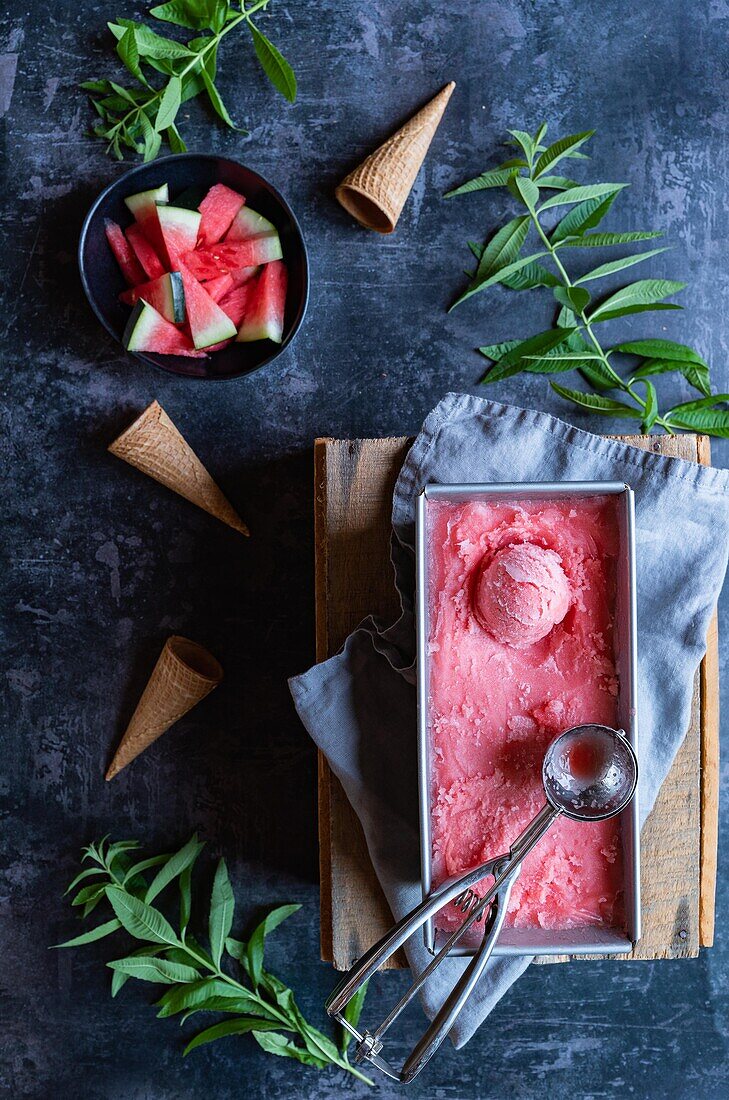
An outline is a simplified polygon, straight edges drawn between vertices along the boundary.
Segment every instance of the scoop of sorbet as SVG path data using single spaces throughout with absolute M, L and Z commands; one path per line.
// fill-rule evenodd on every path
M 555 552 L 530 543 L 505 547 L 484 561 L 479 568 L 474 594 L 474 613 L 479 624 L 499 642 L 518 648 L 529 646 L 543 638 L 565 617 L 570 604 L 570 588 L 559 557 Z

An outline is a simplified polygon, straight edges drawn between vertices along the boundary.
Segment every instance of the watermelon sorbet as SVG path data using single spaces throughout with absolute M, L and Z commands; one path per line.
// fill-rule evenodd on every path
M 618 683 L 612 646 L 619 532 L 614 500 L 609 495 L 548 501 L 428 502 L 427 513 L 429 588 L 429 680 L 428 723 L 431 748 L 431 812 L 433 885 L 506 851 L 545 802 L 540 773 L 543 756 L 552 739 L 567 728 L 584 723 L 617 724 Z M 511 894 L 506 927 L 563 930 L 588 926 L 622 927 L 624 923 L 622 851 L 619 820 L 585 823 L 560 818 L 525 861 Z M 438 927 L 450 931 L 464 918 L 451 906 L 439 914 Z

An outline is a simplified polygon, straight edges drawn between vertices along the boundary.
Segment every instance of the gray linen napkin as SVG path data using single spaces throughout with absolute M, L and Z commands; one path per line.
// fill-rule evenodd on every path
M 623 480 L 635 490 L 636 510 L 639 693 L 638 702 L 641 824 L 645 821 L 689 724 L 694 675 L 705 649 L 705 635 L 724 578 L 729 544 L 729 472 L 661 456 L 581 431 L 546 414 L 488 402 L 466 395 L 448 394 L 428 416 L 403 465 L 394 491 L 392 557 L 403 612 L 398 622 L 386 630 L 369 618 L 350 636 L 340 653 L 289 682 L 302 721 L 338 776 L 363 826 L 372 861 L 394 915 L 398 919 L 420 901 L 416 754 L 415 637 L 413 614 L 415 497 L 426 483 Z M 456 1047 L 463 1045 L 530 962 L 530 957 L 493 958 L 451 1033 Z M 424 987 L 423 1006 L 431 1018 L 467 963 L 464 959 L 448 959 Z M 412 937 L 406 951 L 413 970 L 419 973 L 430 959 L 420 937 Z

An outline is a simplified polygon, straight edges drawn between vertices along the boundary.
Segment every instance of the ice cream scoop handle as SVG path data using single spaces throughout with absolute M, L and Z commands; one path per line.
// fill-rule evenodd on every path
M 400 1076 L 401 1082 L 409 1082 L 416 1076 L 442 1043 L 480 978 L 491 956 L 504 922 L 512 886 L 517 876 L 515 872 L 510 879 L 500 888 L 493 898 L 484 937 L 477 951 L 429 1027 L 404 1064 Z

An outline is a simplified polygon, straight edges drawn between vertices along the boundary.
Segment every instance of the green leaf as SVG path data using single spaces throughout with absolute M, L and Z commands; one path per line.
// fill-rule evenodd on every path
M 67 896 L 80 882 L 91 876 L 102 875 L 106 873 L 102 867 L 91 867 L 83 870 L 75 876 L 64 892 L 63 896 Z
M 523 168 L 528 168 L 529 166 L 527 161 L 522 157 L 514 157 L 506 160 L 495 167 L 492 171 L 501 171 L 506 169 Z
M 548 352 L 563 342 L 574 329 L 554 328 L 538 334 L 518 343 L 496 362 L 483 381 L 489 383 L 499 381 L 513 376 L 528 368 L 524 357 Z
M 224 24 L 228 5 L 220 0 L 170 0 L 170 2 L 159 5 L 150 10 L 150 14 L 158 20 L 172 23 L 179 26 L 197 30 L 209 29 L 214 30 L 220 30 Z
M 539 186 L 527 177 L 516 175 L 509 182 L 508 186 L 510 191 L 527 206 L 528 210 L 534 210 L 539 198 Z
M 159 132 L 165 130 L 174 123 L 176 117 L 181 104 L 182 84 L 180 77 L 173 76 L 168 83 L 161 98 L 154 125 L 155 130 Z
M 546 149 L 537 160 L 534 170 L 534 178 L 537 179 L 551 167 L 556 164 L 567 155 L 573 153 L 593 135 L 595 131 L 591 130 L 561 138 Z
M 97 93 L 102 94 L 107 93 L 111 90 L 109 80 L 99 80 L 97 81 L 91 80 L 89 81 L 84 81 L 78 85 L 79 88 L 90 93 Z
M 212 891 L 209 921 L 209 934 L 211 953 L 215 965 L 219 966 L 225 942 L 231 930 L 234 914 L 235 900 L 229 879 L 225 860 L 221 858 L 217 868 Z
M 135 38 L 139 56 L 159 60 L 172 60 L 193 57 L 192 52 L 183 44 L 171 39 L 159 35 L 144 24 L 126 19 L 118 19 L 115 24 L 110 21 L 107 25 L 114 36 L 119 39 L 123 36 L 126 30 L 132 28 L 135 32 Z
M 117 53 L 120 59 L 131 74 L 137 78 L 142 84 L 149 85 L 141 69 L 139 59 L 139 53 L 136 41 L 136 35 L 134 29 L 131 27 L 126 29 L 124 33 L 117 43 Z
M 632 380 L 640 380 L 647 377 L 672 372 L 678 372 L 696 389 L 707 397 L 711 396 L 710 374 L 707 366 L 693 363 L 682 362 L 678 360 L 668 360 L 646 359 L 632 375 Z
M 181 946 L 172 927 L 163 915 L 157 910 L 131 895 L 114 886 L 109 886 L 105 892 L 117 917 L 125 929 L 135 938 L 175 946 Z
M 617 193 L 628 185 L 620 183 L 605 183 L 585 186 L 576 185 L 546 200 L 540 207 L 540 213 L 544 211 L 558 206 L 590 200 Z M 540 186 L 544 185 L 540 179 Z
M 175 154 L 183 153 L 187 151 L 187 147 L 176 126 L 174 124 L 169 126 L 165 132 L 171 152 Z
M 634 307 L 652 307 L 661 302 L 666 298 L 681 291 L 686 285 L 685 283 L 662 279 L 648 279 L 636 281 L 611 295 L 593 310 L 590 317 L 590 321 L 603 320 L 624 315 L 626 310 L 634 311 Z
M 228 954 L 233 958 L 240 962 L 247 967 L 247 943 L 228 936 L 225 943 L 225 948 Z
M 620 402 L 602 395 L 585 393 L 580 391 L 568 389 L 559 385 L 555 382 L 550 382 L 552 389 L 562 397 L 581 407 L 593 412 L 620 418 L 641 419 L 643 414 L 640 409 L 626 405 Z
M 583 283 L 605 277 L 644 261 L 669 249 L 666 248 L 658 248 L 641 253 L 625 257 L 614 261 L 608 262 L 595 268 L 575 281 L 575 286 Z
M 559 285 L 553 289 L 554 298 L 559 304 L 580 314 L 586 308 L 590 301 L 591 295 L 585 290 L 576 286 L 570 287 Z
M 327 1064 L 325 1059 L 317 1057 L 307 1050 L 300 1048 L 282 1035 L 276 1033 L 272 1027 L 268 1034 L 263 1034 L 261 1028 L 253 1031 L 254 1037 L 263 1050 L 269 1053 L 284 1057 L 290 1057 L 304 1064 L 313 1065 L 319 1068 L 324 1068 Z
M 643 340 L 625 342 L 615 346 L 610 350 L 627 354 L 632 354 L 657 360 L 674 360 L 678 362 L 692 363 L 704 366 L 708 365 L 698 352 L 688 346 L 665 339 L 654 338 Z
M 166 862 L 170 857 L 169 853 L 145 859 L 129 867 L 125 873 L 122 882 L 122 886 L 147 870 Z
M 516 260 L 497 271 L 482 282 L 474 279 L 467 290 L 448 308 L 450 313 L 456 306 L 480 291 L 504 281 L 508 277 L 547 253 L 539 252 Z
M 476 276 L 476 281 L 484 281 L 496 272 L 512 263 L 517 257 L 529 231 L 530 219 L 528 215 L 524 215 L 512 219 L 497 231 L 483 249 Z
M 161 135 L 155 131 L 146 113 L 140 112 L 139 120 L 143 136 L 143 143 L 144 161 L 148 162 L 154 159 L 157 155 L 161 146 Z
M 176 853 L 170 857 L 149 885 L 145 894 L 145 902 L 149 904 L 176 878 L 188 867 L 194 864 L 204 846 L 204 842 L 199 842 L 196 832 L 185 845 Z
M 525 356 L 525 360 L 534 360 L 552 362 L 558 362 L 573 363 L 589 361 L 601 361 L 600 356 L 594 353 L 588 351 L 582 352 L 579 351 L 575 352 L 560 351 L 558 347 L 554 352 L 550 352 L 545 356 Z
M 702 432 L 723 438 L 729 438 L 729 410 L 721 410 L 713 408 L 686 408 L 686 406 L 680 406 L 666 413 L 666 417 L 673 426 Z M 717 395 L 726 400 L 728 395 Z M 709 400 L 716 400 L 716 397 Z
M 637 242 L 657 238 L 664 235 L 659 231 L 636 231 L 632 232 L 614 232 L 588 233 L 583 236 L 560 241 L 560 247 L 609 247 L 614 245 Z
M 534 137 L 535 148 L 539 148 L 548 128 L 548 124 L 545 120 L 539 127 Z
M 122 926 L 120 921 L 116 919 L 112 919 L 72 939 L 57 945 L 52 946 L 57 949 L 80 946 L 101 939 L 110 934 L 116 931 Z
M 242 1017 L 232 1020 L 224 1021 L 207 1029 L 196 1036 L 188 1043 L 183 1052 L 183 1056 L 187 1056 L 192 1051 L 201 1046 L 230 1035 L 253 1032 L 258 1039 L 258 1033 L 275 1030 L 280 1030 L 282 1026 L 280 1023 L 269 1021 L 254 1017 Z M 264 1045 L 263 1049 L 267 1049 Z
M 515 174 L 514 169 L 509 168 L 505 169 L 497 169 L 485 172 L 445 194 L 445 199 L 485 189 L 505 186 Z
M 706 396 L 711 396 L 711 387 L 709 369 L 708 367 L 691 364 L 685 364 L 682 369 L 681 372 L 691 386 Z
M 104 880 L 87 886 L 80 890 L 71 901 L 71 906 L 83 905 L 100 897 L 104 894 L 108 880 Z
M 222 1002 L 226 1000 L 229 1004 L 240 1004 L 243 999 L 243 994 L 232 986 L 211 976 L 201 979 L 196 979 L 187 984 L 167 991 L 156 1003 L 159 1008 L 158 1018 L 167 1018 L 186 1010 L 199 1008 L 210 1001 Z M 234 1009 L 234 1011 L 248 1011 L 251 1004 L 257 1012 L 253 998 L 248 996 L 250 1003 L 243 1009 Z
M 725 393 L 719 393 L 700 399 L 695 399 L 675 406 L 665 415 L 671 415 L 675 412 L 683 413 L 706 409 L 716 405 L 716 404 L 729 402 L 729 394 Z
M 358 1025 L 364 1005 L 368 987 L 369 981 L 361 985 L 344 1009 L 344 1017 L 355 1029 Z M 342 1029 L 342 1036 L 340 1046 L 341 1055 L 345 1054 L 351 1042 L 353 1037 L 346 1029 Z
M 617 195 L 617 192 L 602 198 L 593 199 L 580 203 L 561 219 L 551 234 L 551 241 L 553 245 L 561 242 L 566 238 L 574 236 L 580 236 L 588 229 L 596 227 L 609 211 Z
M 539 184 L 540 189 L 569 190 L 580 186 L 577 182 L 566 177 L 554 175 L 540 177 Z
M 644 434 L 649 434 L 655 423 L 659 413 L 657 394 L 654 385 L 649 381 L 645 380 L 643 383 L 646 391 L 646 404 L 641 429 Z
M 230 128 L 239 133 L 248 133 L 248 131 L 237 126 L 229 114 L 213 80 L 209 74 L 206 67 L 201 68 L 201 74 L 208 97 L 213 108 L 218 115 Z
M 198 972 L 192 967 L 173 962 L 163 958 L 130 956 L 109 962 L 106 965 L 113 970 L 120 971 L 131 977 L 146 981 L 165 984 L 196 982 L 199 978 Z
M 524 131 L 514 129 L 507 132 L 516 140 L 510 143 L 522 149 L 530 165 L 535 154 L 535 142 L 531 135 Z
M 642 305 L 629 306 L 617 309 L 601 314 L 599 318 L 590 318 L 590 320 L 595 320 L 602 322 L 629 315 L 650 311 L 681 310 L 683 307 L 677 304 L 665 303 L 664 304 Z
M 120 970 L 115 970 L 112 972 L 111 989 L 111 995 L 114 999 L 126 981 L 132 976 Z M 132 957 L 150 957 L 155 955 L 165 949 L 160 945 L 151 945 L 139 948 L 132 953 Z
M 300 904 L 291 904 L 274 908 L 256 928 L 249 939 L 247 946 L 247 958 L 250 977 L 255 990 L 260 984 L 263 966 L 265 937 L 278 927 L 285 920 L 301 908 Z
M 292 68 L 280 52 L 250 19 L 248 23 L 252 35 L 255 51 L 262 68 L 273 85 L 290 103 L 295 103 L 297 90 L 297 82 Z
M 480 353 L 490 360 L 496 361 L 503 357 L 508 352 L 519 345 L 522 342 L 518 340 L 512 340 L 493 345 L 478 347 Z
M 560 280 L 538 262 L 530 262 L 519 270 L 501 279 L 501 285 L 513 290 L 523 290 L 532 289 L 543 286 L 548 287 L 560 286 Z

